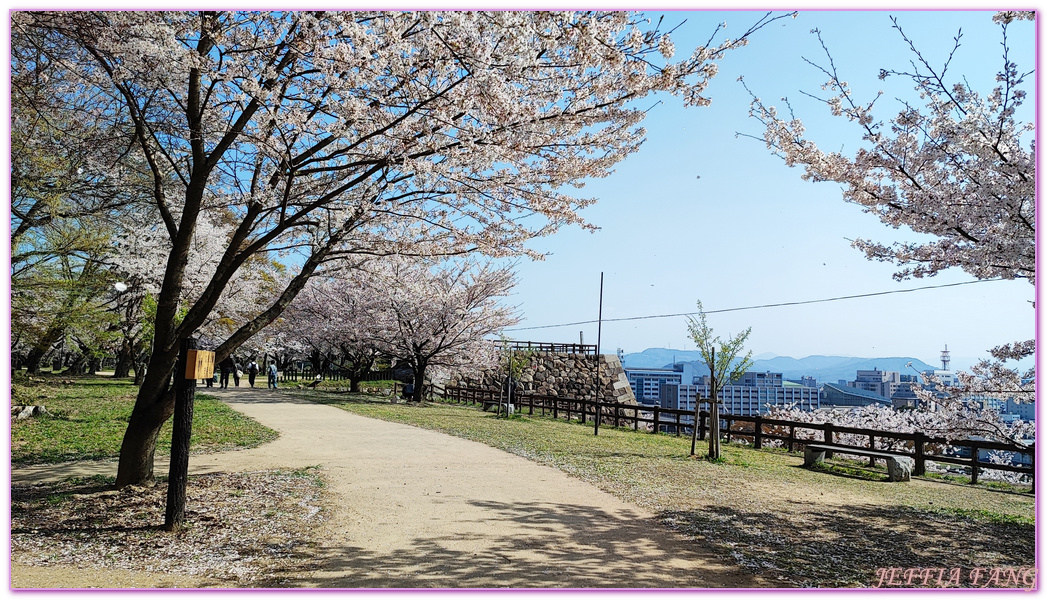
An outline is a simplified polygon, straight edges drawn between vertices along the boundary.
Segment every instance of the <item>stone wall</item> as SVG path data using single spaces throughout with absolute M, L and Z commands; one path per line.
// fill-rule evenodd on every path
M 533 394 L 593 400 L 596 378 L 595 356 L 591 355 L 529 351 L 518 379 L 517 390 Z M 600 384 L 600 401 L 636 404 L 636 400 L 617 355 L 599 355 Z M 450 384 L 466 387 L 477 387 L 494 390 L 500 389 L 505 378 L 504 370 L 488 373 L 478 380 L 455 379 Z

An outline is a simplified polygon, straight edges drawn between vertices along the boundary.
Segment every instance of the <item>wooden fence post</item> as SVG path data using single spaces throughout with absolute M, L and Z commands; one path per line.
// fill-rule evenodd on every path
M 760 416 L 756 415 L 754 423 L 754 449 L 762 449 L 762 420 Z
M 921 432 L 916 432 L 914 440 L 914 448 L 915 462 L 914 475 L 920 476 L 925 475 L 925 450 L 924 446 L 925 442 L 925 435 Z
M 788 446 L 788 452 L 794 452 L 795 432 L 795 425 L 790 425 L 789 429 Z
M 660 405 L 654 405 L 653 415 L 652 434 L 656 434 L 659 432 L 660 414 Z
M 979 468 L 978 463 L 978 448 L 977 443 L 973 442 L 969 446 L 971 450 L 971 485 L 978 483 Z
M 196 379 L 186 379 L 187 361 L 189 350 L 195 350 L 197 345 L 195 337 L 181 340 L 181 347 L 174 374 L 175 398 L 175 405 L 173 417 L 173 426 L 164 530 L 176 532 L 184 527 L 190 443 L 194 405 Z

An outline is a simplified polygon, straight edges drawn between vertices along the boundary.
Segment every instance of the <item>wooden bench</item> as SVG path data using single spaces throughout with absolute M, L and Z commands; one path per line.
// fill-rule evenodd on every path
M 484 401 L 482 410 L 486 412 L 492 407 L 496 408 L 500 410 L 504 409 L 508 415 L 514 414 L 515 410 L 515 404 L 508 404 L 504 402 L 490 401 Z
M 805 447 L 804 456 L 804 466 L 808 467 L 823 463 L 826 456 L 831 457 L 835 453 L 864 456 L 874 459 L 883 459 L 886 463 L 890 482 L 901 481 L 908 481 L 916 462 L 912 457 L 903 455 L 880 451 L 824 444 L 810 444 Z

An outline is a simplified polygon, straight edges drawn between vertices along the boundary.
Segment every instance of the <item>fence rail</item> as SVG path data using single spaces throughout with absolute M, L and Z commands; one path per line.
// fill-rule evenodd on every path
M 1035 446 L 1022 447 L 1015 444 L 969 439 L 957 440 L 933 436 L 920 432 L 905 433 L 838 426 L 831 423 L 809 423 L 767 418 L 759 415 L 736 415 L 727 414 L 719 416 L 723 426 L 720 433 L 728 443 L 733 439 L 750 443 L 757 449 L 762 449 L 766 440 L 777 440 L 791 452 L 802 450 L 807 443 L 826 443 L 857 450 L 876 449 L 912 457 L 915 463 L 915 475 L 925 475 L 927 461 L 956 465 L 969 468 L 972 483 L 977 483 L 980 471 L 987 469 L 1021 473 L 1033 480 L 1035 471 Z M 692 411 L 664 408 L 657 405 L 637 405 L 600 401 L 599 408 L 604 423 L 639 430 L 641 426 L 653 433 L 663 432 L 690 435 L 694 425 Z M 537 410 L 541 416 L 587 421 L 596 416 L 597 401 L 517 392 L 512 399 L 517 411 L 527 410 L 532 416 Z M 501 391 L 473 388 L 449 387 L 444 390 L 444 400 L 467 404 L 503 403 L 507 400 Z M 980 459 L 980 450 L 1001 450 L 1029 457 L 1029 465 L 1011 465 L 990 463 Z M 699 411 L 698 437 L 704 441 L 709 431 L 709 412 Z M 843 444 L 842 435 L 867 437 L 868 445 Z M 801 431 L 821 432 L 821 440 L 797 435 Z M 957 453 L 954 449 L 966 449 L 968 453 Z
M 553 343 L 543 342 L 521 341 L 512 340 L 507 343 L 508 348 L 514 350 L 531 350 L 555 353 L 564 353 L 593 355 L 597 354 L 597 349 L 596 345 L 592 345 L 568 343 Z

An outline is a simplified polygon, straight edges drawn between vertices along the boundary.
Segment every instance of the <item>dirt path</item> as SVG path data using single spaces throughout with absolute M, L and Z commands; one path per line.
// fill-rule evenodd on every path
M 653 515 L 552 468 L 477 443 L 413 427 L 371 419 L 263 389 L 208 390 L 242 412 L 280 433 L 278 440 L 255 449 L 192 457 L 191 473 L 321 466 L 331 495 L 322 551 L 322 568 L 299 578 L 305 587 L 531 587 L 754 587 L 768 584 L 733 567 L 724 567 L 720 558 L 661 526 Z M 45 466 L 14 470 L 12 482 L 37 482 L 69 476 L 116 472 L 112 463 L 79 463 L 61 468 Z M 166 465 L 157 463 L 157 473 L 166 472 Z M 12 565 L 12 576 L 17 580 L 17 565 Z

